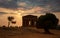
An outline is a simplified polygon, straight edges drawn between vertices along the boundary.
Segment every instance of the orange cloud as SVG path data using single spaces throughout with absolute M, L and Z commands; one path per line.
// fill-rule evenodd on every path
M 27 14 L 33 14 L 37 13 L 35 14 L 41 13 L 41 12 L 44 8 L 37 6 L 34 7 L 30 9 L 27 9 L 27 10 L 23 8 L 18 8 L 19 11 L 22 15 Z
M 0 8 L 0 12 L 5 12 L 8 13 L 13 12 L 15 11 L 10 9 L 4 8 Z

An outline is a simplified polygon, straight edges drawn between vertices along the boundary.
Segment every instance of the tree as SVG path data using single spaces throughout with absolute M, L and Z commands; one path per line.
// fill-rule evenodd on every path
M 39 28 L 41 27 L 44 28 L 45 33 L 50 33 L 49 28 L 56 27 L 58 25 L 58 21 L 59 21 L 55 15 L 50 13 L 46 13 L 46 15 L 43 15 L 38 18 L 36 27 Z
M 8 19 L 9 23 L 8 21 L 8 28 L 10 24 L 11 23 L 15 24 L 17 22 L 12 20 L 14 20 L 14 17 L 13 16 L 9 16 Z
M 46 16 L 46 21 L 50 21 L 48 23 L 51 23 L 49 24 L 50 26 L 51 27 L 56 27 L 59 21 L 57 17 L 53 14 L 49 13 L 47 13 Z
M 16 24 L 16 21 L 11 21 L 12 24 Z

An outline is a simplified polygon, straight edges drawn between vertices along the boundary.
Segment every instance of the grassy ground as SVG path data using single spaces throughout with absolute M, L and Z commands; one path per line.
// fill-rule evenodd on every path
M 45 31 L 43 29 L 39 29 L 33 28 L 29 27 L 31 28 L 27 27 L 29 28 L 23 27 L 25 28 L 13 29 L 12 30 L 10 29 L 11 30 L 0 29 L 0 38 L 60 38 L 60 30 L 49 30 L 53 33 L 55 34 L 46 34 L 42 33 Z

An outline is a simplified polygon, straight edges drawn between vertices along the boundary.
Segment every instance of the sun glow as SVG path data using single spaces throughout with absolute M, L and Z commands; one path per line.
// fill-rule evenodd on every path
M 24 13 L 24 11 L 22 10 L 18 10 L 18 13 Z

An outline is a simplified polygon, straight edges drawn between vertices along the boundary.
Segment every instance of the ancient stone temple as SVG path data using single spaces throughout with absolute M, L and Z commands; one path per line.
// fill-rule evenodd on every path
M 23 16 L 22 19 L 22 26 L 29 27 L 29 26 L 32 27 L 36 26 L 37 16 L 29 15 L 25 15 L 27 16 Z

